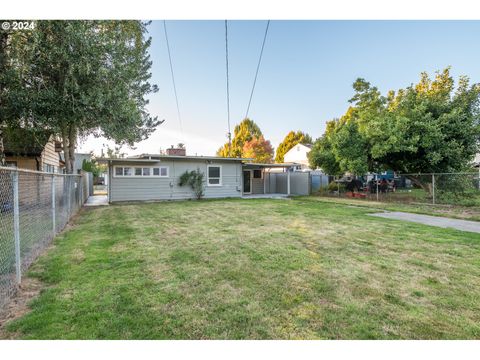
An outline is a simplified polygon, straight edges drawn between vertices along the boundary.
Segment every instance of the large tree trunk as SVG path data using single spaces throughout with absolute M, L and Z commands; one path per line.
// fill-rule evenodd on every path
M 65 166 L 65 171 L 66 173 L 70 173 L 69 171 L 70 159 L 69 155 L 70 155 L 68 144 L 68 137 L 66 127 L 63 127 L 61 133 L 61 137 L 63 150 L 64 154 Z
M 427 182 L 421 181 L 421 180 L 418 176 L 412 175 L 408 175 L 405 177 L 412 181 L 412 183 L 416 185 L 422 189 L 429 194 L 433 193 L 432 192 L 432 184 L 431 182 Z
M 70 171 L 68 173 L 72 174 L 74 170 L 73 167 L 75 159 L 76 138 L 77 135 L 76 130 L 73 125 L 70 125 L 69 132 L 68 146 L 69 156 L 69 160 L 70 162 L 69 167 Z
M 6 159 L 4 150 L 3 137 L 3 129 L 4 125 L 3 122 L 4 121 L 0 122 L 0 166 L 6 166 Z

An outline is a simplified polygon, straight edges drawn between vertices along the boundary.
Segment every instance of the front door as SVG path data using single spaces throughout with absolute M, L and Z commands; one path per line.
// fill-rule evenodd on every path
M 251 170 L 244 170 L 243 173 L 243 193 L 246 194 L 251 194 L 251 178 L 252 180 Z

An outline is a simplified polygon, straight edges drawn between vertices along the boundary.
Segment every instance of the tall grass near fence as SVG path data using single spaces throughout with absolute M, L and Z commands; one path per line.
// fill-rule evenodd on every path
M 0 310 L 14 294 L 21 281 L 23 273 L 46 247 L 55 236 L 59 232 L 65 227 L 69 220 L 80 208 L 88 196 L 86 189 L 87 180 L 86 175 L 66 175 L 0 167 Z

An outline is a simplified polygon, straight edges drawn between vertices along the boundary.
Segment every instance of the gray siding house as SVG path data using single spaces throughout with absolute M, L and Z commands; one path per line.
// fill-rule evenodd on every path
M 196 156 L 146 154 L 134 157 L 102 160 L 108 164 L 108 202 L 139 201 L 172 200 L 192 199 L 196 197 L 189 186 L 178 186 L 179 178 L 184 172 L 198 169 L 205 174 L 204 198 L 215 198 L 242 197 L 263 194 L 281 194 L 285 196 L 292 194 L 305 195 L 309 193 L 309 174 L 295 174 L 289 171 L 281 172 L 268 172 L 273 168 L 283 168 L 287 170 L 290 165 L 274 164 L 256 164 L 248 163 L 249 159 Z

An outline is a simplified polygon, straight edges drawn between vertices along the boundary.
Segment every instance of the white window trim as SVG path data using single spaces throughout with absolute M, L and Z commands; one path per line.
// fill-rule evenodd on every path
M 213 165 L 207 165 L 207 187 L 221 187 L 222 185 L 222 166 L 220 165 L 215 165 L 211 164 Z M 209 177 L 209 168 L 212 167 L 218 167 L 220 171 L 219 178 L 219 184 L 210 184 L 209 180 L 210 180 L 211 177 Z M 217 179 L 217 177 L 212 177 L 212 179 Z
M 120 178 L 168 178 L 169 176 L 169 166 L 150 166 L 120 165 L 116 165 L 114 166 L 113 167 L 113 177 Z M 123 168 L 132 168 L 132 175 L 117 175 L 116 173 L 116 169 L 118 168 L 122 168 L 122 174 L 124 173 Z M 142 168 L 142 175 L 135 175 L 135 168 Z M 143 168 L 149 168 L 150 170 L 150 175 L 143 175 Z M 159 175 L 153 175 L 153 169 L 155 168 L 159 168 Z M 166 168 L 167 172 L 167 174 L 163 176 L 161 174 L 161 168 Z

